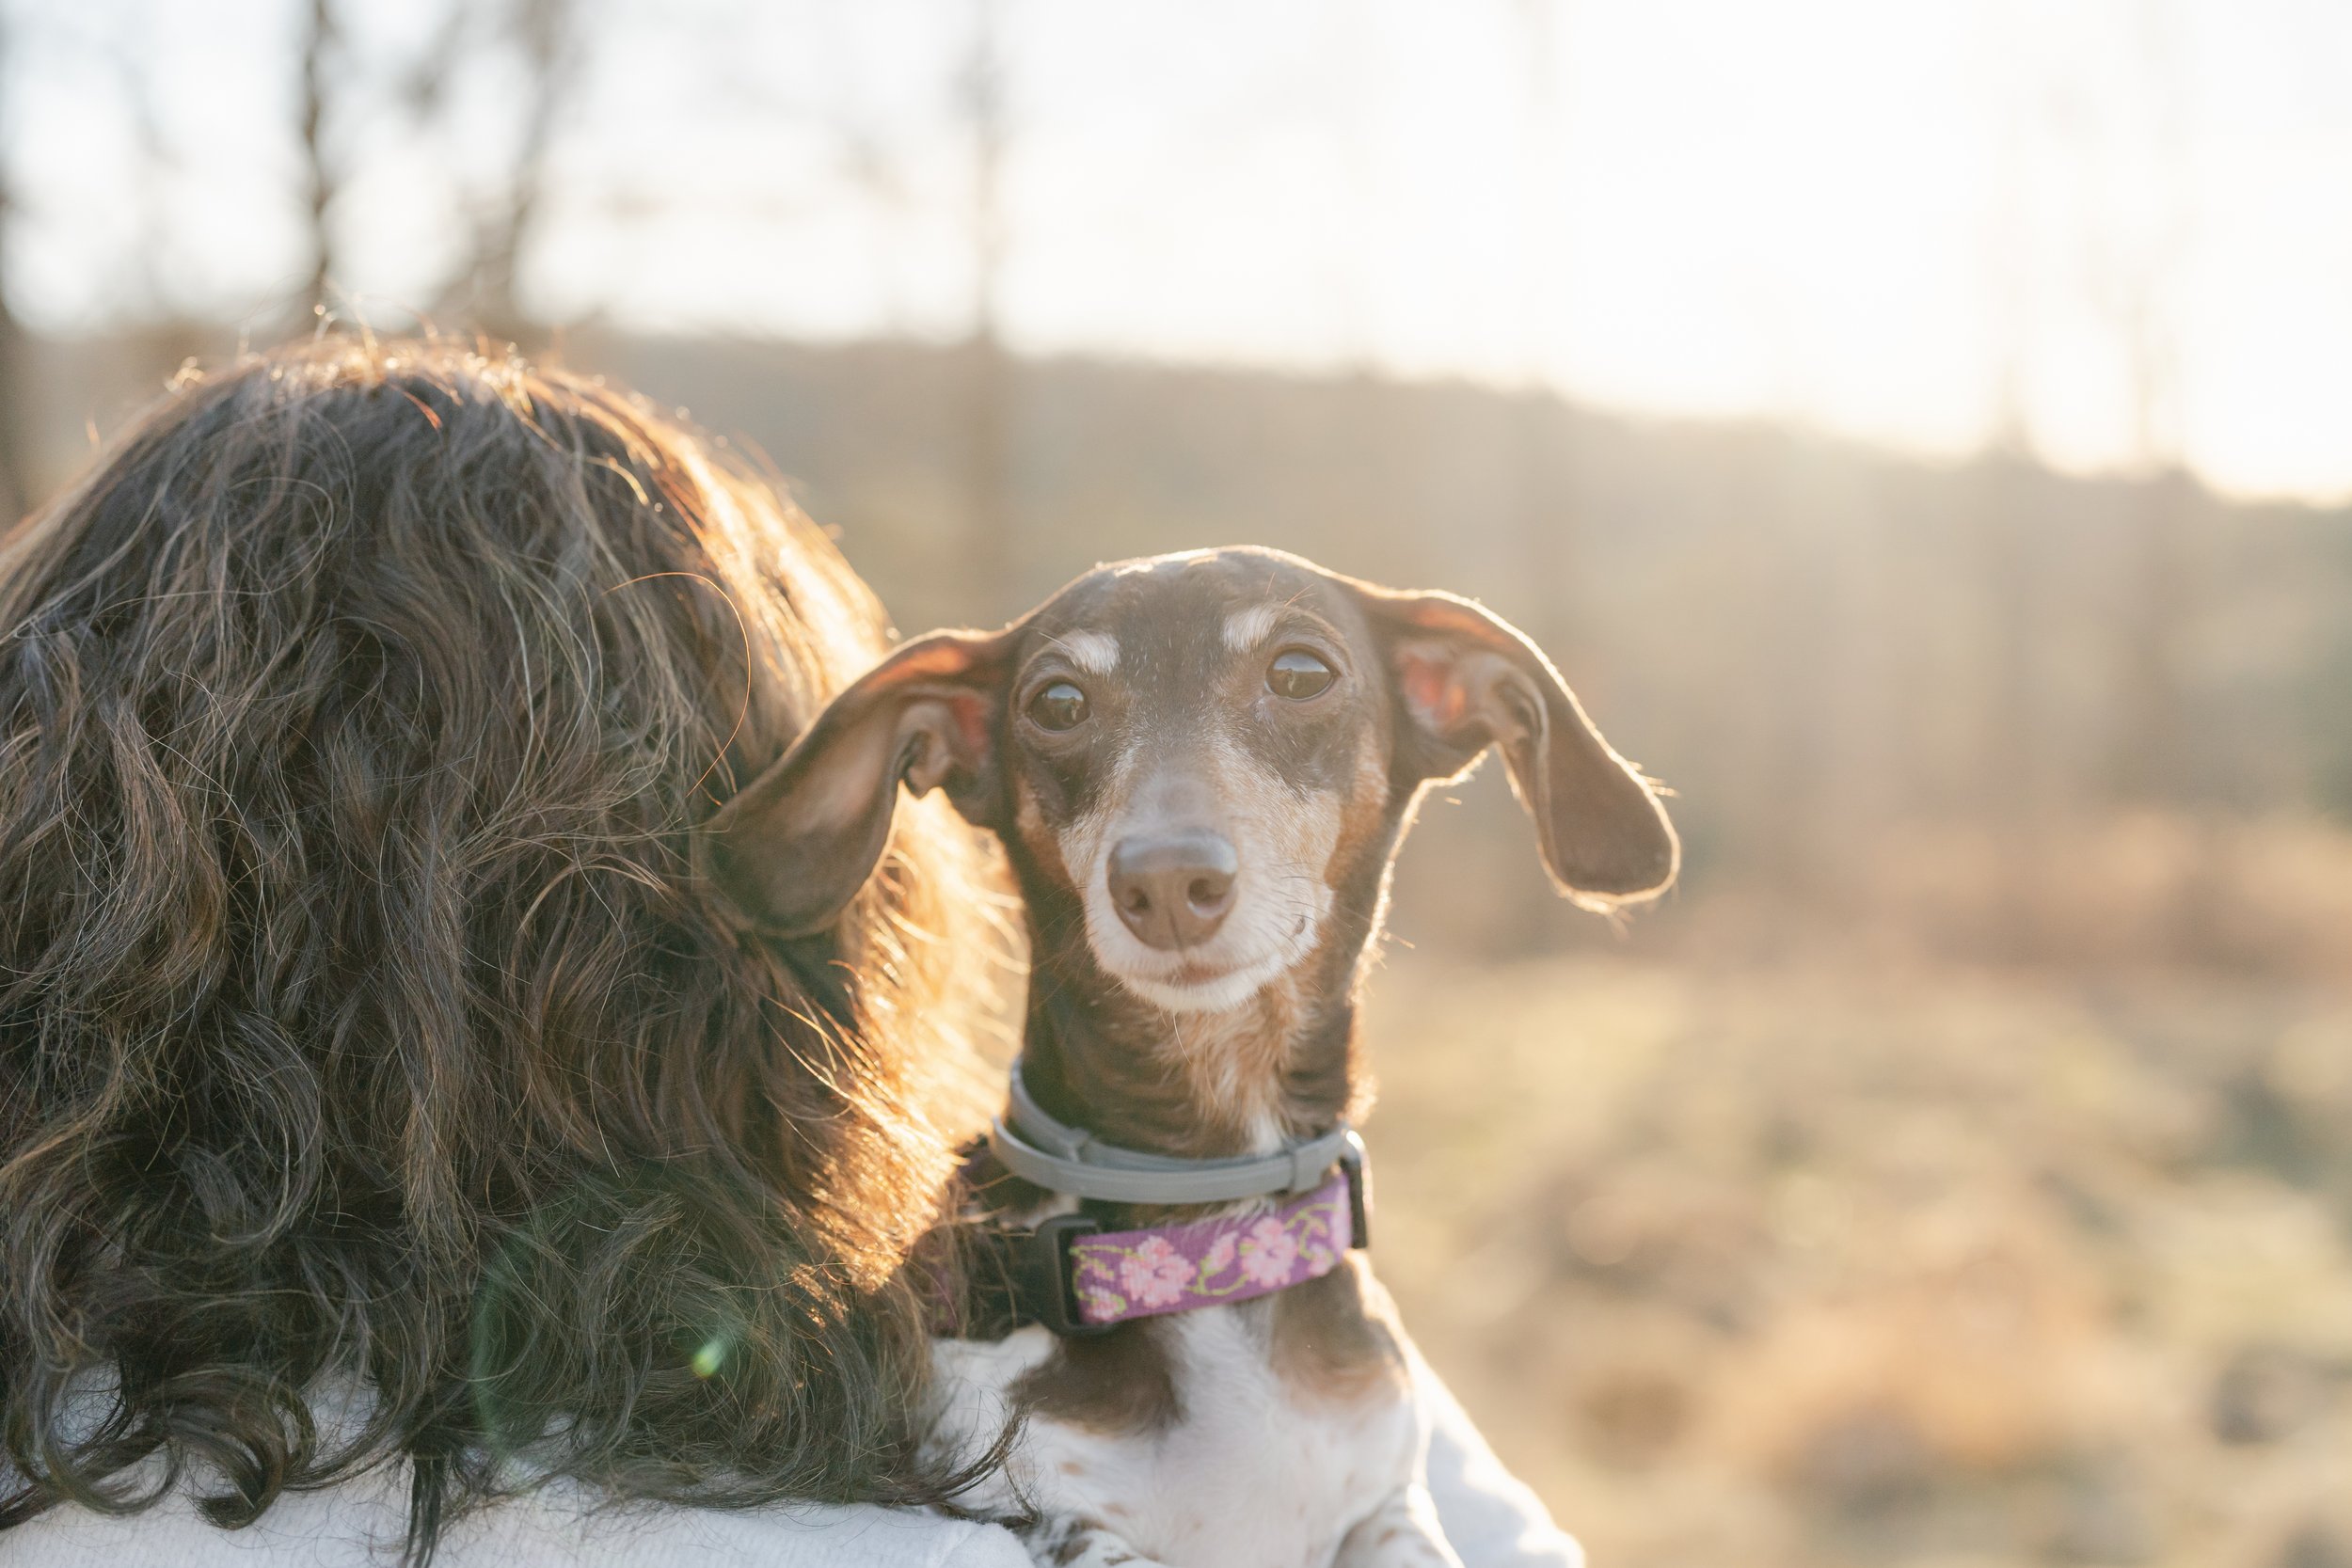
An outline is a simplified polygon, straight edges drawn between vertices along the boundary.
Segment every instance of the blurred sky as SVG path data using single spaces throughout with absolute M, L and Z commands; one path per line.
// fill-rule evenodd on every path
M 554 149 L 548 201 L 524 258 L 525 300 L 551 321 L 818 338 L 963 332 L 974 294 L 968 65 L 979 6 L 993 3 L 1004 42 L 1001 319 L 1016 348 L 1547 382 L 1598 404 L 1673 415 L 1786 417 L 1919 451 L 1961 452 L 2008 425 L 2062 467 L 2131 468 L 2180 454 L 2223 489 L 2328 498 L 2352 493 L 2352 15 L 2344 0 L 581 0 L 588 43 Z M 294 139 L 296 0 L 8 0 L 5 150 L 17 204 L 8 252 L 11 302 L 34 327 L 67 331 L 171 312 L 270 321 L 308 270 Z M 386 87 L 433 33 L 439 0 L 350 0 L 332 149 L 353 178 L 335 212 L 344 288 L 373 316 L 426 305 L 462 245 L 469 189 L 516 138 L 516 61 L 486 48 L 452 80 L 446 115 L 421 128 Z

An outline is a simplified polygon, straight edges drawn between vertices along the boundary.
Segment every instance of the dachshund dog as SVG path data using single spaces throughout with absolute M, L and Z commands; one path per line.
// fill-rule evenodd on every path
M 1024 1043 L 1005 1117 L 970 1154 L 961 1229 L 985 1263 L 937 1353 L 943 1390 L 937 1441 L 966 1448 L 1021 1418 L 1014 1450 L 980 1505 L 1015 1516 L 1036 1560 L 1058 1564 L 1168 1563 L 1217 1568 L 1455 1564 L 1422 1479 L 1426 1438 L 1408 1386 L 1402 1335 L 1366 1263 L 1360 1148 L 1349 1128 L 1370 1095 L 1356 1041 L 1355 1006 L 1398 847 L 1422 792 L 1500 748 L 1550 875 L 1567 897 L 1598 911 L 1656 895 L 1677 876 L 1679 845 L 1651 784 L 1605 743 L 1541 650 L 1478 605 L 1445 594 L 1388 591 L 1263 548 L 1224 548 L 1107 565 L 1080 578 L 1002 632 L 942 631 L 906 644 L 836 698 L 787 754 L 721 810 L 698 846 L 705 873 L 770 934 L 819 930 L 841 912 L 882 860 L 899 790 L 944 789 L 962 816 L 1000 836 L 1024 895 L 1033 959 Z

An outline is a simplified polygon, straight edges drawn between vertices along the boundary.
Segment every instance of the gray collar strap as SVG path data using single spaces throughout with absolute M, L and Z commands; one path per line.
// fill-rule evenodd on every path
M 1280 1194 L 1300 1195 L 1314 1191 L 1332 1168 L 1352 1155 L 1360 1160 L 1361 1140 L 1343 1121 L 1327 1133 L 1270 1155 L 1220 1159 L 1191 1159 L 1161 1155 L 1107 1144 L 1046 1114 L 1029 1095 L 1018 1060 L 1010 1071 L 1009 1113 L 993 1122 L 990 1142 L 997 1160 L 1014 1176 L 1048 1190 L 1078 1197 L 1140 1204 L 1179 1204 L 1225 1202 Z

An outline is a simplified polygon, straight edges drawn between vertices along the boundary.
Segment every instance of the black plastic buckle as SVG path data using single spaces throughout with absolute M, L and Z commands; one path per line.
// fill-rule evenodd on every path
M 1035 1319 L 1061 1338 L 1085 1338 L 1105 1334 L 1120 1324 L 1088 1323 L 1081 1318 L 1066 1249 L 1071 1239 L 1100 1233 L 1103 1223 L 1090 1216 L 1075 1212 L 1047 1218 L 1029 1235 L 1025 1271 L 1027 1301 Z
M 1372 1208 L 1366 1163 L 1366 1150 L 1360 1136 L 1351 1129 L 1346 1135 L 1345 1145 L 1337 1161 L 1347 1180 L 1351 1221 L 1351 1249 L 1366 1249 L 1369 1245 L 1369 1215 Z

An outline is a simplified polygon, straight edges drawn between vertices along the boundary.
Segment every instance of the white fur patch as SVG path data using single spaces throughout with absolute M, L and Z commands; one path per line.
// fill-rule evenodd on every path
M 1114 637 L 1102 632 L 1080 630 L 1053 639 L 1056 644 L 1082 672 L 1100 676 L 1111 673 L 1118 666 L 1120 654 L 1120 644 Z
M 1200 982 L 1169 982 L 1120 972 L 1121 981 L 1144 999 L 1170 1013 L 1222 1013 L 1237 1008 L 1290 968 L 1295 960 L 1287 950 L 1267 956 L 1263 961 Z
M 1126 1547 L 1157 1562 L 1219 1564 L 1223 1568 L 1291 1568 L 1331 1561 L 1352 1530 L 1422 1482 L 1428 1434 L 1408 1389 L 1375 1394 L 1359 1402 L 1328 1402 L 1289 1383 L 1268 1363 L 1263 1318 L 1270 1302 L 1194 1309 L 1165 1320 L 1183 1420 L 1165 1432 L 1112 1436 L 1033 1415 L 1005 1469 L 967 1502 L 985 1508 L 1011 1504 L 1017 1486 L 1048 1515 L 1103 1520 Z M 993 1437 L 1009 1408 L 1007 1390 L 1023 1374 L 1041 1365 L 1057 1348 L 1046 1330 L 1030 1326 L 994 1343 L 934 1340 L 943 1408 L 935 1440 L 965 1451 Z M 1381 1560 L 1418 1563 L 1434 1560 L 1383 1551 Z
M 1263 643 L 1272 633 L 1279 612 L 1274 606 L 1262 604 L 1249 607 L 1232 613 L 1223 623 L 1221 637 L 1224 646 L 1233 653 L 1247 653 Z

